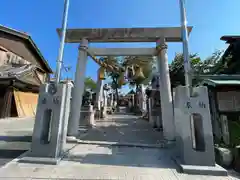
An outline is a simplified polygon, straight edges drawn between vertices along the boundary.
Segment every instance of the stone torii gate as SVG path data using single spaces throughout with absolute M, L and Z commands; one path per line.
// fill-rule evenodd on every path
M 162 28 L 126 28 L 80 29 L 67 29 L 65 41 L 67 43 L 80 43 L 77 63 L 76 68 L 74 86 L 72 96 L 71 109 L 71 113 L 69 121 L 69 131 L 68 136 L 76 137 L 78 135 L 78 131 L 82 98 L 84 87 L 84 81 L 86 69 L 87 57 L 89 56 L 94 59 L 97 56 L 157 56 L 159 69 L 161 77 L 160 80 L 161 101 L 164 138 L 168 141 L 171 141 L 175 139 L 175 131 L 172 96 L 168 65 L 167 46 L 167 42 L 182 42 L 181 27 L 164 27 Z M 126 42 L 156 42 L 156 48 L 96 48 L 88 46 L 94 43 L 107 43 L 109 42 L 113 43 Z M 188 35 L 191 31 L 193 27 L 188 27 Z M 61 35 L 61 29 L 58 29 L 58 34 Z
M 26 156 L 20 159 L 21 162 L 28 162 L 54 164 L 58 164 L 64 154 L 64 148 L 67 134 L 68 120 L 69 119 L 68 136 L 76 137 L 78 134 L 80 115 L 87 59 L 89 55 L 92 59 L 97 60 L 96 56 L 157 56 L 160 76 L 159 82 L 160 86 L 161 116 L 164 136 L 167 142 L 172 141 L 176 139 L 175 153 L 174 158 L 182 171 L 186 173 L 201 174 L 227 175 L 227 171 L 220 167 L 216 166 L 215 162 L 213 137 L 208 95 L 208 91 L 206 87 L 201 86 L 197 87 L 192 87 L 191 78 L 191 69 L 189 60 L 188 43 L 188 36 L 193 27 L 187 27 L 186 14 L 183 0 L 179 0 L 181 13 L 181 23 L 182 27 L 162 28 L 124 28 L 86 29 L 67 29 L 67 19 L 69 0 L 65 0 L 64 17 L 62 28 L 57 30 L 61 37 L 61 41 L 58 58 L 55 83 L 49 82 L 40 87 L 36 117 L 32 139 L 31 149 Z M 167 49 L 167 42 L 183 42 L 183 48 L 184 60 L 185 80 L 186 86 L 179 86 L 173 90 L 173 95 L 172 97 L 168 66 Z M 75 81 L 72 96 L 72 102 L 70 103 L 72 84 L 60 82 L 64 42 L 71 43 L 80 43 L 79 52 L 75 75 Z M 96 42 L 156 42 L 156 48 L 97 48 L 89 47 L 89 44 Z M 174 111 L 173 108 L 173 98 L 174 97 Z M 71 116 L 69 117 L 69 111 Z

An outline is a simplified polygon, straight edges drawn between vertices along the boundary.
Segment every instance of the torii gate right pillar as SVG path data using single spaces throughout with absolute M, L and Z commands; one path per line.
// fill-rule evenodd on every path
M 171 84 L 170 79 L 168 62 L 167 49 L 167 45 L 165 41 L 165 38 L 160 38 L 158 42 L 157 41 L 158 53 L 158 62 L 160 77 L 160 93 L 162 113 L 162 117 L 163 133 L 165 139 L 169 141 L 171 141 L 175 140 L 175 127 L 174 118 L 173 105 L 171 89 Z

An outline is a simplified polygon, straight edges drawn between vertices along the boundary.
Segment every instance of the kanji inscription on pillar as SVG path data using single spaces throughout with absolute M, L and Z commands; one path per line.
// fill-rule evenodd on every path
M 204 109 L 206 108 L 206 103 L 205 103 L 201 101 L 200 100 L 197 104 L 198 107 Z M 192 105 L 190 101 L 189 101 L 185 103 L 185 107 L 188 109 L 191 109 L 192 107 Z
M 43 103 L 41 104 L 46 104 L 47 103 L 47 99 L 45 98 L 44 99 L 43 98 L 41 102 Z
M 186 103 L 186 108 L 188 109 L 192 108 L 191 102 L 189 101 L 187 102 Z
M 60 97 L 59 96 L 55 96 L 53 99 L 53 103 L 56 104 L 60 104 Z
M 198 104 L 200 108 L 206 109 L 204 108 L 206 108 L 206 104 L 204 102 L 200 101 Z

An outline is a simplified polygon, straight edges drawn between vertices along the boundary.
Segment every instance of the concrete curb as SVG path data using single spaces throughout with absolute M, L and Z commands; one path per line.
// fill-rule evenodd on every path
M 32 150 L 29 150 L 25 152 L 16 158 L 10 161 L 4 165 L 0 167 L 0 170 L 7 168 L 12 164 L 16 163 L 25 163 L 24 160 L 21 162 L 21 160 L 25 157 L 27 157 L 28 153 Z M 65 157 L 69 154 L 70 150 L 74 148 L 78 145 L 76 142 L 75 144 L 64 152 L 63 153 L 59 159 L 58 160 L 59 162 Z M 52 163 L 47 163 L 50 165 L 55 165 Z M 36 162 L 36 164 L 40 164 L 38 163 Z M 27 160 L 26 163 L 28 163 Z M 31 161 L 34 162 L 36 161 Z M 55 164 L 56 165 L 59 163 Z
M 31 121 L 35 119 L 35 117 L 19 117 L 13 118 L 15 117 L 11 117 L 7 118 L 0 118 L 0 122 L 3 123 L 7 123 L 15 121 Z
M 68 143 L 78 143 L 79 139 L 80 139 L 88 135 L 89 131 L 88 133 L 89 130 L 87 130 L 87 131 L 82 134 L 81 134 L 77 137 L 75 137 L 67 136 L 66 141 Z M 94 128 L 93 126 L 92 128 Z
M 30 150 L 27 151 L 16 158 L 12 160 L 4 165 L 0 167 L 0 171 L 2 169 L 8 168 L 7 167 L 14 163 L 18 163 L 17 162 L 28 154 Z
M 77 140 L 77 143 L 80 144 L 98 145 L 109 146 L 116 146 L 120 147 L 118 146 L 125 147 L 131 147 L 148 148 L 167 148 L 167 145 L 163 142 L 160 144 L 147 144 L 131 143 L 120 143 L 114 142 L 98 141 L 91 141 L 81 140 Z
M 216 166 L 206 166 L 190 165 L 186 165 L 181 162 L 179 158 L 173 157 L 172 158 L 172 159 L 178 167 L 182 173 L 196 175 L 204 175 L 221 176 L 228 176 L 228 171 L 217 164 L 214 165 Z

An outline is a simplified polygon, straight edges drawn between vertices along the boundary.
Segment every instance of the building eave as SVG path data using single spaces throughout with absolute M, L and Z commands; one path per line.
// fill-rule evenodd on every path
M 34 51 L 35 51 L 42 61 L 45 67 L 48 72 L 49 73 L 53 73 L 52 69 L 51 68 L 48 64 L 46 60 L 43 56 L 40 50 L 34 42 L 31 37 L 31 36 L 23 32 L 18 31 L 14 29 L 1 25 L 0 26 L 0 31 L 7 33 L 22 39 L 26 41 L 33 47 Z

